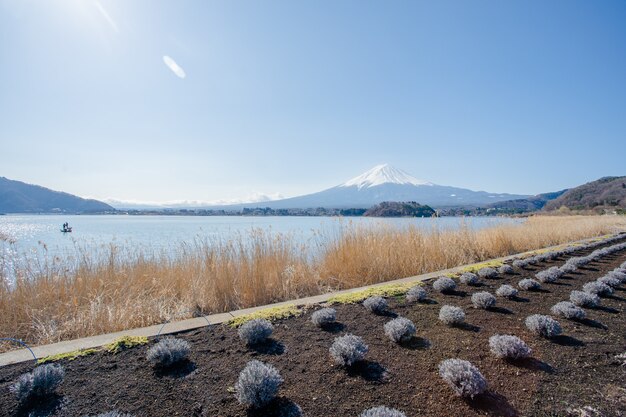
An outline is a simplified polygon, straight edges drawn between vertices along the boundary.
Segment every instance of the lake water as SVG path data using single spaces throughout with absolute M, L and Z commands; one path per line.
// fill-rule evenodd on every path
M 137 216 L 115 215 L 0 215 L 0 235 L 8 236 L 12 243 L 1 243 L 5 260 L 25 256 L 32 257 L 41 256 L 45 251 L 52 256 L 76 255 L 77 247 L 89 253 L 95 252 L 112 243 L 122 247 L 163 252 L 174 256 L 183 242 L 191 243 L 197 240 L 212 239 L 227 239 L 238 234 L 245 236 L 254 229 L 261 229 L 275 233 L 285 233 L 304 243 L 313 239 L 320 240 L 341 232 L 342 228 L 354 225 L 382 225 L 401 228 L 411 226 L 429 229 L 435 227 L 455 230 L 464 224 L 471 228 L 482 228 L 499 224 L 520 221 L 506 218 L 483 218 L 479 217 L 463 218 L 454 217 L 432 218 L 377 218 L 355 217 L 346 218 L 328 217 L 251 217 L 229 216 Z M 60 233 L 61 225 L 66 221 L 74 228 L 72 233 Z

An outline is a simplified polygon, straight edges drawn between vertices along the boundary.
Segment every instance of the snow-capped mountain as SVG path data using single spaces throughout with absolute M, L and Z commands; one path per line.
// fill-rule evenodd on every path
M 435 185 L 427 181 L 417 179 L 414 177 L 403 171 L 386 164 L 382 164 L 377 166 L 362 174 L 340 185 L 339 187 L 350 187 L 355 186 L 360 189 L 374 187 L 388 183 L 393 184 L 410 185 L 414 185 L 418 186 L 423 185 L 431 186 Z
M 524 198 L 529 196 L 476 191 L 455 187 L 438 185 L 427 181 L 418 179 L 403 171 L 386 164 L 377 166 L 362 174 L 339 185 L 316 193 L 285 199 L 265 202 L 226 206 L 222 208 L 234 209 L 245 207 L 269 207 L 274 209 L 287 208 L 314 208 L 318 207 L 333 208 L 367 208 L 384 201 L 414 201 L 434 207 L 441 207 L 475 205 L 483 205 L 500 201 Z

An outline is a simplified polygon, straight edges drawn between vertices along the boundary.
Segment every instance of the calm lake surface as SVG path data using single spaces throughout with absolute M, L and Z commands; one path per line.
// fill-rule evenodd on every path
M 43 252 L 55 256 L 77 255 L 77 247 L 88 253 L 94 253 L 113 244 L 121 247 L 166 253 L 175 256 L 183 243 L 192 243 L 197 240 L 227 239 L 240 235 L 244 237 L 257 228 L 274 233 L 291 234 L 299 243 L 321 243 L 330 236 L 336 236 L 345 227 L 364 225 L 381 225 L 400 228 L 411 226 L 427 229 L 435 228 L 456 229 L 464 225 L 475 229 L 521 221 L 516 219 L 475 217 L 467 218 L 450 217 L 438 218 L 377 218 L 355 217 L 346 218 L 328 217 L 283 217 L 197 216 L 137 216 L 114 215 L 0 215 L 0 233 L 8 236 L 12 243 L 1 242 L 4 259 L 42 256 Z M 61 225 L 66 221 L 74 228 L 72 233 L 60 233 Z

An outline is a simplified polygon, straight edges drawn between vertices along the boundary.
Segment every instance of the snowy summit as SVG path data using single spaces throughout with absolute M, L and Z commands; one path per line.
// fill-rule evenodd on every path
M 384 184 L 416 185 L 417 186 L 433 186 L 434 184 L 430 182 L 418 179 L 403 171 L 387 164 L 383 164 L 377 166 L 358 176 L 340 185 L 340 187 L 350 187 L 355 186 L 359 188 L 368 188 Z

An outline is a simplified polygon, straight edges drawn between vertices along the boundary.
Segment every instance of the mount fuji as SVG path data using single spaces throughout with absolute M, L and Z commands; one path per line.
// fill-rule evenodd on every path
M 243 208 L 268 207 L 274 209 L 298 209 L 322 207 L 327 208 L 368 208 L 384 201 L 413 201 L 434 207 L 471 206 L 484 205 L 496 202 L 525 198 L 529 196 L 500 193 L 492 193 L 434 184 L 428 181 L 418 179 L 403 171 L 386 164 L 376 166 L 368 171 L 339 185 L 316 193 L 279 200 L 229 206 L 229 208 Z

